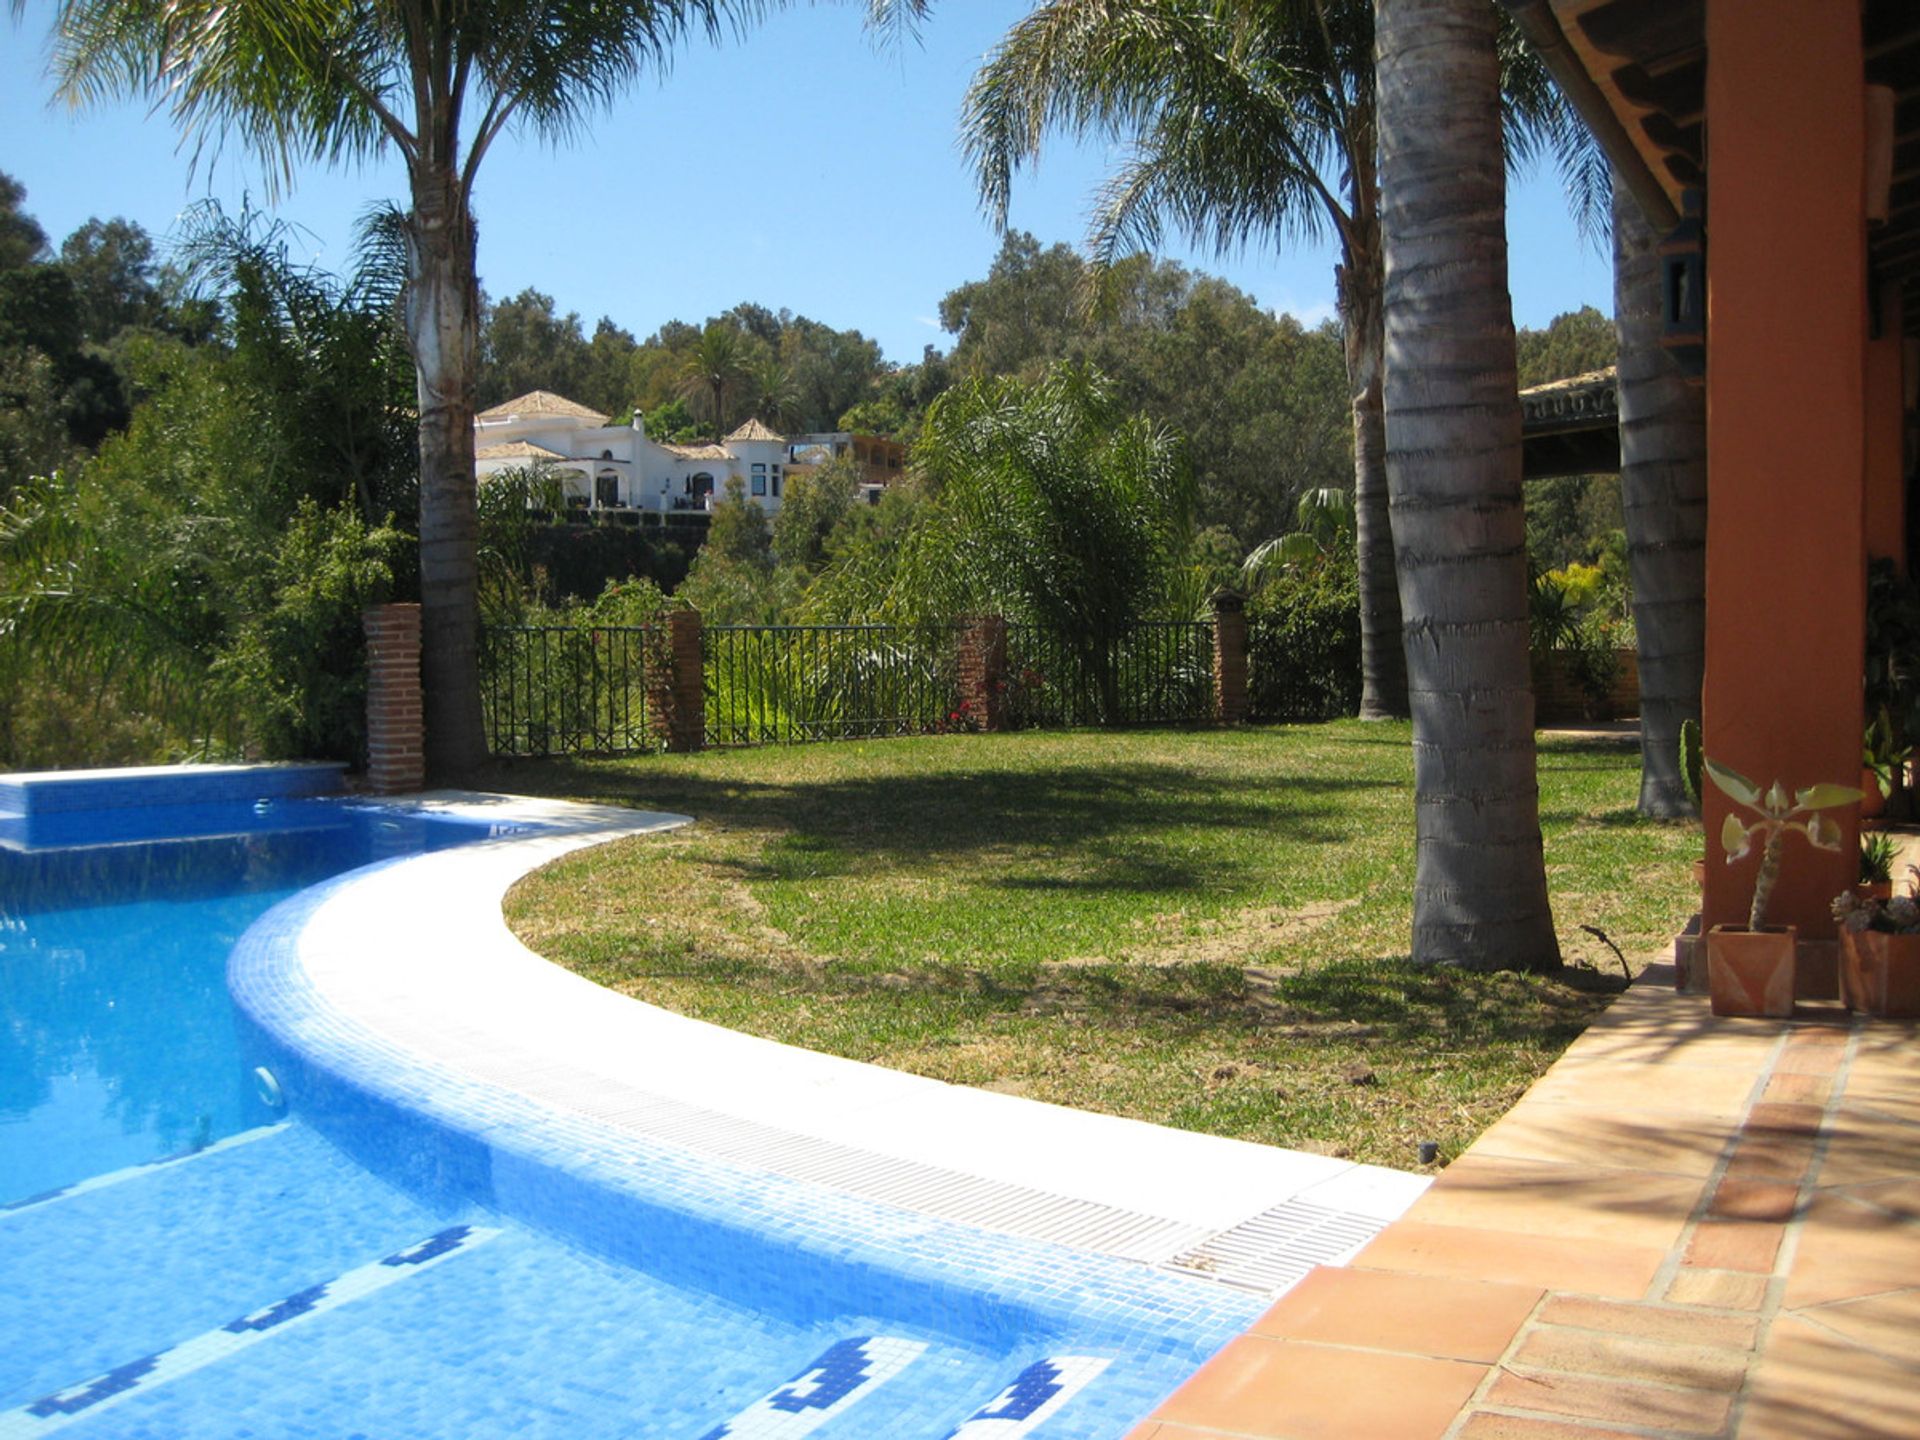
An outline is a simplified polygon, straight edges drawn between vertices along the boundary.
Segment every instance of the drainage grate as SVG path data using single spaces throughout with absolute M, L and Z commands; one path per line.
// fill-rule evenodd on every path
M 1335 1263 L 1373 1238 L 1388 1222 L 1300 1201 L 1288 1201 L 1225 1231 L 1165 1262 L 1162 1268 L 1272 1295 L 1288 1288 L 1317 1265 Z

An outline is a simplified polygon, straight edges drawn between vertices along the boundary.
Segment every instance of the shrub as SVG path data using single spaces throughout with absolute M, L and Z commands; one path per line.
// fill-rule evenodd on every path
M 1345 547 L 1288 568 L 1264 583 L 1249 610 L 1249 649 L 1250 715 L 1256 721 L 1319 721 L 1356 714 L 1361 696 L 1361 646 L 1357 571 L 1353 551 Z

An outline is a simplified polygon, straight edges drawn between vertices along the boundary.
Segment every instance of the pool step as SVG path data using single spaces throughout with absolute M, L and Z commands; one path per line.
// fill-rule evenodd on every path
M 1023 1440 L 1046 1422 L 1110 1365 L 1105 1358 L 1067 1355 L 1040 1360 L 1027 1367 L 1009 1386 L 949 1434 L 946 1440 Z
M 0 1440 L 29 1440 L 52 1433 L 77 1420 L 92 1417 L 126 1399 L 223 1360 L 264 1340 L 446 1261 L 495 1237 L 499 1231 L 461 1225 L 447 1228 L 401 1250 L 285 1296 L 271 1304 L 183 1342 L 137 1358 L 0 1415 Z
M 199 1147 L 84 1179 L 69 1185 L 45 1191 L 0 1205 L 0 1225 L 5 1225 L 9 1219 L 112 1186 L 149 1177 L 160 1167 L 181 1165 L 208 1158 L 275 1135 L 283 1128 L 282 1123 L 245 1130 Z
M 364 1172 L 307 1127 L 290 1123 L 160 1165 L 137 1167 L 0 1214 L 0 1380 L 0 1411 L 223 1324 L 240 1310 L 261 1306 L 444 1228 L 464 1216 L 436 1213 L 388 1187 L 368 1185 Z

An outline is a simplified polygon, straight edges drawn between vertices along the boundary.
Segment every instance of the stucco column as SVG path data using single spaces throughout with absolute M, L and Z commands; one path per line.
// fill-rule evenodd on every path
M 1707 654 L 1703 711 L 1705 752 L 1762 784 L 1856 783 L 1861 766 L 1864 581 L 1866 293 L 1863 199 L 1863 59 L 1858 6 L 1825 0 L 1708 0 L 1707 175 L 1708 391 Z M 1828 901 L 1856 878 L 1857 814 L 1832 811 L 1844 834 L 1841 854 L 1819 852 L 1791 835 L 1770 917 L 1816 939 L 1834 935 Z M 1704 806 L 1708 867 L 1703 922 L 1744 924 L 1758 854 L 1729 868 L 1718 836 L 1729 802 L 1709 784 Z

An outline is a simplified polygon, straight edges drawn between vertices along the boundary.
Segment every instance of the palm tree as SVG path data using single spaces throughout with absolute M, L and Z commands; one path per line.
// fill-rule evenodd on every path
M 1661 347 L 1660 265 L 1653 232 L 1626 186 L 1614 188 L 1615 317 L 1619 340 L 1618 378 L 1621 484 L 1639 662 L 1642 762 L 1639 813 L 1667 819 L 1695 813 L 1680 770 L 1679 739 L 1683 721 L 1699 722 L 1704 671 L 1706 472 L 1704 390 L 1681 375 Z
M 726 321 L 711 321 L 685 353 L 680 364 L 681 391 L 688 399 L 703 399 L 709 404 L 715 442 L 720 441 L 724 428 L 728 392 L 748 378 L 750 359 L 746 335 L 737 325 Z
M 963 139 L 987 204 L 1004 222 L 1014 170 L 1036 159 L 1048 128 L 1132 143 L 1135 153 L 1110 180 L 1094 216 L 1092 244 L 1097 264 L 1107 268 L 1122 250 L 1158 245 L 1165 222 L 1225 252 L 1252 240 L 1338 239 L 1341 259 L 1335 273 L 1352 401 L 1355 460 L 1355 530 L 1362 610 L 1362 716 L 1373 719 L 1407 713 L 1406 680 L 1384 468 L 1382 286 L 1372 0 L 1049 0 L 1009 32 L 977 75 L 964 106 Z M 1517 159 L 1550 147 L 1570 170 L 1579 209 L 1592 210 L 1595 188 L 1581 129 L 1531 54 L 1510 31 L 1502 31 L 1508 146 Z
M 166 103 L 178 127 L 198 145 L 235 133 L 269 163 L 275 184 L 286 184 L 301 162 L 363 161 L 391 149 L 407 167 L 405 331 L 417 370 L 420 465 L 420 559 L 428 760 L 435 774 L 457 774 L 484 758 L 477 649 L 477 520 L 472 431 L 479 306 L 472 193 L 478 166 L 510 124 L 552 141 L 568 137 L 639 75 L 663 70 L 674 46 L 692 32 L 737 29 L 782 0 L 611 0 L 595 4 L 444 5 L 423 0 L 300 0 L 239 4 L 223 0 L 59 0 L 53 65 L 61 94 L 75 104 L 135 94 Z M 874 23 L 900 23 L 921 12 L 922 0 L 868 0 Z
M 793 378 L 791 369 L 769 352 L 750 365 L 747 379 L 754 393 L 753 414 L 773 429 L 783 431 L 792 423 L 798 406 L 798 388 Z
M 1548 899 L 1539 817 L 1528 643 L 1527 572 L 1514 337 L 1507 287 L 1505 179 L 1499 159 L 1501 115 L 1495 17 L 1483 0 L 1378 0 L 1377 62 L 1385 271 L 1386 453 L 1414 728 L 1417 851 L 1412 946 L 1416 962 L 1524 970 L 1556 969 L 1560 957 Z

